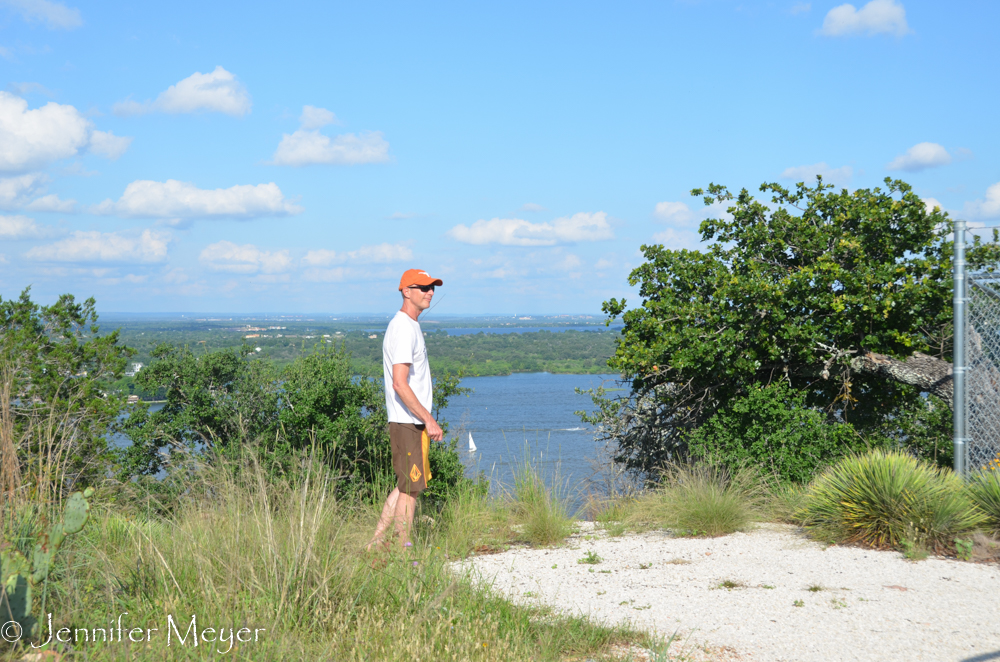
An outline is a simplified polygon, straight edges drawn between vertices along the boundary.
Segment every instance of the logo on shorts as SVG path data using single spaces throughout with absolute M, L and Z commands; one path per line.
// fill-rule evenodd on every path
M 416 464 L 414 464 L 409 474 L 411 481 L 415 483 L 419 481 L 422 475 Z

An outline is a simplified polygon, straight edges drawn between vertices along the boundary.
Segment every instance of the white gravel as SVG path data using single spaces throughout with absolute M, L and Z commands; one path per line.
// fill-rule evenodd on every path
M 547 549 L 515 548 L 503 553 L 475 557 L 456 565 L 517 603 L 543 603 L 565 612 L 586 614 L 603 623 L 624 622 L 668 636 L 676 632 L 687 644 L 732 650 L 740 660 L 822 662 L 855 660 L 902 661 L 1000 661 L 1000 568 L 995 564 L 977 564 L 937 558 L 912 563 L 897 553 L 816 544 L 786 525 L 765 525 L 751 532 L 710 539 L 674 538 L 663 532 L 609 538 L 585 523 L 583 529 L 563 547 Z M 603 559 L 595 566 L 577 563 L 589 551 Z M 726 580 L 742 585 L 737 589 L 718 588 Z

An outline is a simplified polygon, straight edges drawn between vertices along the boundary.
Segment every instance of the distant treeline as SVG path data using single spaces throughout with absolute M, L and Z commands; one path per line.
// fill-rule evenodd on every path
M 444 332 L 428 331 L 426 339 L 432 370 L 456 372 L 460 370 L 469 376 L 507 375 L 516 372 L 539 372 L 594 374 L 607 372 L 607 361 L 613 353 L 618 332 L 601 329 L 593 331 L 541 331 L 528 333 L 449 335 Z M 338 334 L 292 332 L 279 330 L 261 333 L 244 341 L 260 351 L 256 354 L 279 365 L 286 365 L 311 352 L 318 345 L 343 345 L 350 355 L 354 371 L 365 374 L 381 374 L 382 333 L 354 331 Z M 196 355 L 242 346 L 245 336 L 239 333 L 175 328 L 147 329 L 141 330 L 125 328 L 122 332 L 122 342 L 138 351 L 133 360 L 149 365 L 151 355 L 156 346 L 165 343 L 187 348 Z

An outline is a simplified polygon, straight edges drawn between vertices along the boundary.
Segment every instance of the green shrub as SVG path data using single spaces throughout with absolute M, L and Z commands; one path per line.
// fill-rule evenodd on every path
M 905 541 L 937 551 L 950 547 L 957 535 L 974 529 L 984 523 L 985 517 L 966 496 L 961 479 L 950 471 L 901 453 L 876 450 L 869 453 L 845 458 L 819 476 L 808 489 L 805 508 L 805 524 L 818 535 L 830 541 L 861 544 L 877 548 L 901 549 Z
M 967 484 L 968 493 L 974 504 L 984 512 L 988 520 L 986 525 L 993 535 L 1000 536 L 1000 470 L 994 469 L 987 469 L 972 474 Z
M 863 450 L 866 444 L 849 424 L 830 422 L 824 414 L 805 405 L 806 393 L 792 388 L 782 380 L 765 387 L 754 386 L 746 396 L 732 400 L 728 407 L 716 413 L 704 424 L 688 435 L 688 450 L 692 457 L 711 463 L 729 466 L 752 465 L 772 472 L 784 482 L 808 482 L 822 467 L 855 450 Z
M 731 469 L 724 466 L 700 463 L 689 465 L 673 465 L 663 472 L 658 486 L 640 496 L 627 520 L 629 528 L 659 527 L 672 529 L 677 535 L 718 536 L 746 529 L 759 517 L 764 503 L 765 489 L 756 471 L 747 467 Z

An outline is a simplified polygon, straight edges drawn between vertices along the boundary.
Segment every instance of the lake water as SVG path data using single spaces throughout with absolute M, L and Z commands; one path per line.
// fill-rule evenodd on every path
M 515 470 L 527 459 L 538 468 L 549 483 L 555 480 L 567 490 L 573 502 L 579 506 L 588 480 L 596 471 L 594 464 L 601 449 L 595 440 L 592 426 L 582 423 L 574 411 L 594 409 L 589 395 L 576 395 L 575 388 L 587 389 L 602 386 L 614 388 L 617 375 L 585 375 L 538 373 L 516 373 L 508 376 L 472 377 L 463 379 L 460 385 L 474 389 L 471 395 L 453 397 L 449 406 L 440 416 L 450 424 L 450 432 L 460 431 L 460 455 L 470 475 L 483 471 L 491 478 L 494 489 L 511 488 Z M 468 433 L 473 436 L 477 449 L 474 453 L 468 451 Z
M 572 331 L 587 332 L 620 332 L 623 325 L 613 325 L 609 327 L 592 325 L 584 326 L 538 327 L 503 326 L 493 327 L 438 327 L 424 323 L 423 331 L 428 332 L 443 331 L 450 335 L 473 335 L 478 333 L 491 334 L 532 333 L 541 331 L 558 332 Z M 365 329 L 365 332 L 371 332 L 384 333 L 386 327 Z
M 468 396 L 455 396 L 440 417 L 450 423 L 450 433 L 460 433 L 460 455 L 470 478 L 482 470 L 490 479 L 493 492 L 512 489 L 515 470 L 527 460 L 537 467 L 549 485 L 556 481 L 576 508 L 582 505 L 590 478 L 594 476 L 601 448 L 595 440 L 593 427 L 582 422 L 574 412 L 578 410 L 592 411 L 594 407 L 588 395 L 576 395 L 575 388 L 587 389 L 602 386 L 615 389 L 618 376 L 613 374 L 593 375 L 534 373 L 517 373 L 507 376 L 469 377 L 462 379 L 461 386 L 474 389 Z M 473 453 L 468 450 L 468 433 L 473 435 L 478 450 Z M 113 441 L 119 444 L 129 443 L 122 437 Z M 150 409 L 158 410 L 163 404 L 153 404 Z

